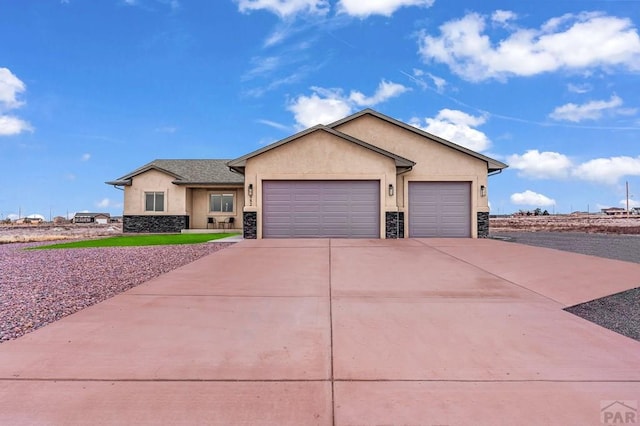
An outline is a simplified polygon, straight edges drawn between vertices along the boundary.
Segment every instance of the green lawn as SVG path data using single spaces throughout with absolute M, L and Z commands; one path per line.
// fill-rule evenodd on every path
M 191 244 L 196 244 L 219 239 L 236 235 L 238 233 L 212 233 L 210 234 L 175 234 L 131 235 L 110 237 L 99 239 L 86 240 L 35 247 L 31 248 L 35 250 L 42 249 L 88 248 L 109 247 L 143 246 L 160 245 Z

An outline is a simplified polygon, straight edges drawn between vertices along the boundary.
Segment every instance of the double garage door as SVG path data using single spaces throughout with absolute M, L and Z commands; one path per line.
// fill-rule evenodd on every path
M 262 233 L 264 238 L 312 238 L 316 237 L 339 238 L 380 238 L 380 181 L 263 181 L 263 210 Z M 408 213 L 409 237 L 471 237 L 471 202 L 469 182 L 409 182 L 409 209 Z
M 307 238 L 311 237 L 346 238 L 380 238 L 380 192 L 379 181 L 263 181 L 263 212 L 262 233 L 264 238 Z

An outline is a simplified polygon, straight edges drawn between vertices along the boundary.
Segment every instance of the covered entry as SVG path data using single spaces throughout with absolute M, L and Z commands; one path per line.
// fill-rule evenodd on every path
M 426 237 L 471 237 L 471 182 L 409 182 L 409 236 L 413 238 Z
M 263 181 L 262 204 L 262 237 L 267 238 L 305 238 L 326 237 L 359 238 L 380 238 L 380 192 L 379 181 L 371 180 L 315 180 L 277 181 Z

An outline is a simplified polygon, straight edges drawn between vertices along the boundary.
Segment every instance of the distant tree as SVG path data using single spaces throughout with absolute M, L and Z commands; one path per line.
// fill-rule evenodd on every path
M 542 214 L 542 210 L 540 208 L 536 208 L 534 211 L 534 215 L 537 216 L 541 215 Z
M 548 216 L 549 214 L 549 212 L 545 209 L 542 214 L 544 216 Z

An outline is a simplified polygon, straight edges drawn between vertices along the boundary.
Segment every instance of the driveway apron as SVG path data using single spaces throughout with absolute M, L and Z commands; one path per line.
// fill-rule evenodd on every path
M 247 240 L 168 273 L 117 296 L 15 340 L 0 345 L 0 424 L 96 424 L 391 425 L 598 424 L 612 409 L 636 411 L 640 397 L 640 343 L 565 312 L 562 308 L 640 285 L 640 265 L 491 240 L 443 239 L 374 240 L 311 239 L 307 240 Z

